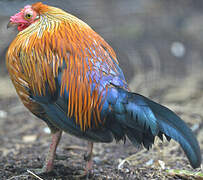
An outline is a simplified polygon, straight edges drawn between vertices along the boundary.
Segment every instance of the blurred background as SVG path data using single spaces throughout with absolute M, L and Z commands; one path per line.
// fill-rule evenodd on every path
M 163 89 L 161 82 L 165 85 L 178 87 L 183 86 L 183 94 L 187 91 L 193 91 L 197 88 L 201 89 L 201 83 L 195 84 L 196 78 L 187 80 L 192 75 L 201 76 L 201 69 L 203 66 L 203 30 L 203 10 L 203 2 L 200 0 L 169 0 L 113 0 L 57 0 L 44 1 L 50 5 L 57 6 L 75 15 L 85 21 L 109 43 L 115 50 L 125 75 L 132 89 L 149 96 L 153 89 Z M 26 4 L 31 4 L 38 1 L 22 0 L 13 0 L 7 1 L 1 0 L 0 3 L 0 61 L 1 65 L 0 67 L 1 83 L 0 96 L 9 95 L 13 95 L 13 89 L 7 81 L 7 74 L 5 66 L 5 53 L 8 46 L 11 41 L 15 36 L 17 32 L 11 29 L 7 30 L 6 26 L 9 20 L 9 17 L 15 13 Z
M 131 89 L 136 92 L 149 97 L 156 101 L 165 105 L 180 115 L 194 130 L 202 147 L 203 141 L 203 58 L 203 0 L 103 0 L 48 0 L 43 2 L 61 8 L 78 17 L 87 23 L 107 41 L 113 48 L 117 54 L 121 66 Z M 38 1 L 24 0 L 1 0 L 0 3 L 0 121 L 0 136 L 5 130 L 5 121 L 7 122 L 9 118 L 10 108 L 18 106 L 23 107 L 17 98 L 15 91 L 9 79 L 5 64 L 5 53 L 10 43 L 17 33 L 17 31 L 12 29 L 7 30 L 6 27 L 10 16 L 14 14 L 25 5 L 34 3 Z

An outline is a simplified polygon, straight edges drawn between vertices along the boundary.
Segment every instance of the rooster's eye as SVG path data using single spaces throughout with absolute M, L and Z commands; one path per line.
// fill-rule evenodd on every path
M 31 19 L 33 15 L 29 13 L 28 13 L 26 14 L 25 15 L 26 20 L 27 19 Z

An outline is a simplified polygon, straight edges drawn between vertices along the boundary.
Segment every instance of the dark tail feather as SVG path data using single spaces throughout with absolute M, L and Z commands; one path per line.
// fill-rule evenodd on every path
M 161 105 L 150 100 L 145 98 L 150 107 L 157 118 L 160 131 L 180 143 L 180 144 L 189 160 L 192 167 L 195 168 L 199 167 L 201 163 L 201 154 L 199 145 L 193 133 L 189 127 L 173 112 L 167 108 Z
M 118 95 L 116 103 L 111 103 L 112 97 L 109 101 L 113 109 L 114 115 L 117 121 L 120 123 L 124 130 L 126 135 L 134 145 L 143 144 L 148 149 L 154 142 L 154 137 L 157 136 L 162 139 L 163 133 L 168 140 L 173 139 L 180 143 L 181 146 L 189 160 L 192 167 L 195 168 L 199 167 L 201 163 L 201 157 L 200 148 L 196 139 L 193 133 L 183 121 L 177 115 L 167 108 L 159 104 L 154 102 L 149 99 L 138 94 L 131 93 L 117 87 Z

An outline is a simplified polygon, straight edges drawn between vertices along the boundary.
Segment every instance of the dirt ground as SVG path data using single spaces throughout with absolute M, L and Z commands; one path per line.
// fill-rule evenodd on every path
M 0 179 L 34 179 L 33 175 L 25 175 L 26 170 L 42 167 L 45 155 L 46 155 L 50 141 L 50 136 L 44 123 L 30 114 L 16 97 L 6 97 L 0 99 Z M 148 151 L 143 149 L 138 149 L 132 146 L 129 142 L 116 144 L 117 143 L 107 144 L 95 144 L 94 153 L 94 175 L 90 179 L 179 179 L 187 179 L 185 176 L 181 177 L 167 172 L 167 170 L 176 169 L 187 170 L 193 172 L 201 172 L 200 168 L 195 170 L 190 167 L 189 163 L 179 145 L 172 140 L 169 144 L 165 139 L 164 143 L 157 140 L 153 148 Z M 193 130 L 198 139 L 203 155 L 203 112 L 201 108 L 203 104 L 203 95 L 198 87 L 195 94 L 189 90 L 183 91 L 182 84 L 178 87 L 169 87 L 164 81 L 162 86 L 153 90 L 150 96 L 153 96 L 153 99 L 159 99 L 159 102 L 166 105 L 178 113 L 189 125 Z M 86 146 L 86 142 L 66 134 L 64 134 L 57 151 L 57 155 L 65 157 L 63 159 L 55 161 L 54 172 L 39 176 L 43 179 L 78 179 L 77 177 L 81 172 L 85 166 L 83 158 Z M 195 86 L 200 84 L 200 76 L 198 72 L 195 78 L 194 85 Z M 186 85 L 190 78 L 181 83 Z M 198 179 L 197 177 L 189 176 L 190 179 Z
M 203 25 L 202 21 L 203 15 L 203 0 L 198 0 L 194 1 L 188 0 L 125 0 L 103 0 L 97 1 L 93 0 L 61 1 L 50 0 L 49 2 L 62 8 L 80 17 L 88 23 L 108 41 L 116 51 L 122 68 L 132 90 L 136 92 L 144 95 L 168 107 L 177 113 L 193 130 L 200 144 L 202 156 L 203 154 L 203 79 L 202 73 L 203 65 L 203 33 L 202 29 Z M 17 12 L 18 9 L 29 3 L 36 2 L 31 0 L 17 0 L 15 1 L 0 1 L 0 180 L 33 179 L 38 179 L 26 171 L 35 168 L 41 168 L 51 140 L 51 138 L 46 125 L 27 111 L 18 98 L 8 77 L 5 65 L 5 53 L 9 43 L 15 35 L 15 32 L 6 30 L 6 25 L 10 16 Z M 169 143 L 165 140 L 163 143 L 157 140 L 154 146 L 148 151 L 142 148 L 138 149 L 132 146 L 129 142 L 116 144 L 115 142 L 108 144 L 95 144 L 94 151 L 94 175 L 89 178 L 98 180 L 105 179 L 136 179 L 142 180 L 155 179 L 202 179 L 197 175 L 189 175 L 172 172 L 173 169 L 186 170 L 190 173 L 203 173 L 203 164 L 200 168 L 192 169 L 185 155 L 179 145 L 174 140 Z M 76 138 L 64 133 L 57 151 L 58 157 L 55 162 L 54 171 L 48 174 L 40 175 L 43 180 L 54 180 L 79 179 L 78 176 L 86 165 L 83 158 L 86 148 L 87 142 Z

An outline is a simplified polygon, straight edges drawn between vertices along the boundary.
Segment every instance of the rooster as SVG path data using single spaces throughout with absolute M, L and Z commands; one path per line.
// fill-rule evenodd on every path
M 62 132 L 68 133 L 80 138 L 88 141 L 88 145 L 86 158 L 86 172 L 92 171 L 92 151 L 94 142 L 109 143 L 114 139 L 117 141 L 129 139 L 135 147 L 141 145 L 148 149 L 151 147 L 156 136 L 163 140 L 163 134 L 169 140 L 172 138 L 180 144 L 193 168 L 199 167 L 201 162 L 201 157 L 200 148 L 194 135 L 185 123 L 173 112 L 167 108 L 141 95 L 131 92 L 120 67 L 115 53 L 108 43 L 89 26 L 78 18 L 58 8 L 38 2 L 31 5 L 27 5 L 18 13 L 11 17 L 8 26 L 16 25 L 19 32 L 8 48 L 6 59 L 7 66 L 10 77 L 20 98 L 25 106 L 36 116 L 46 122 L 51 131 L 52 137 L 52 142 L 44 165 L 40 172 L 48 172 L 52 171 L 55 154 Z

